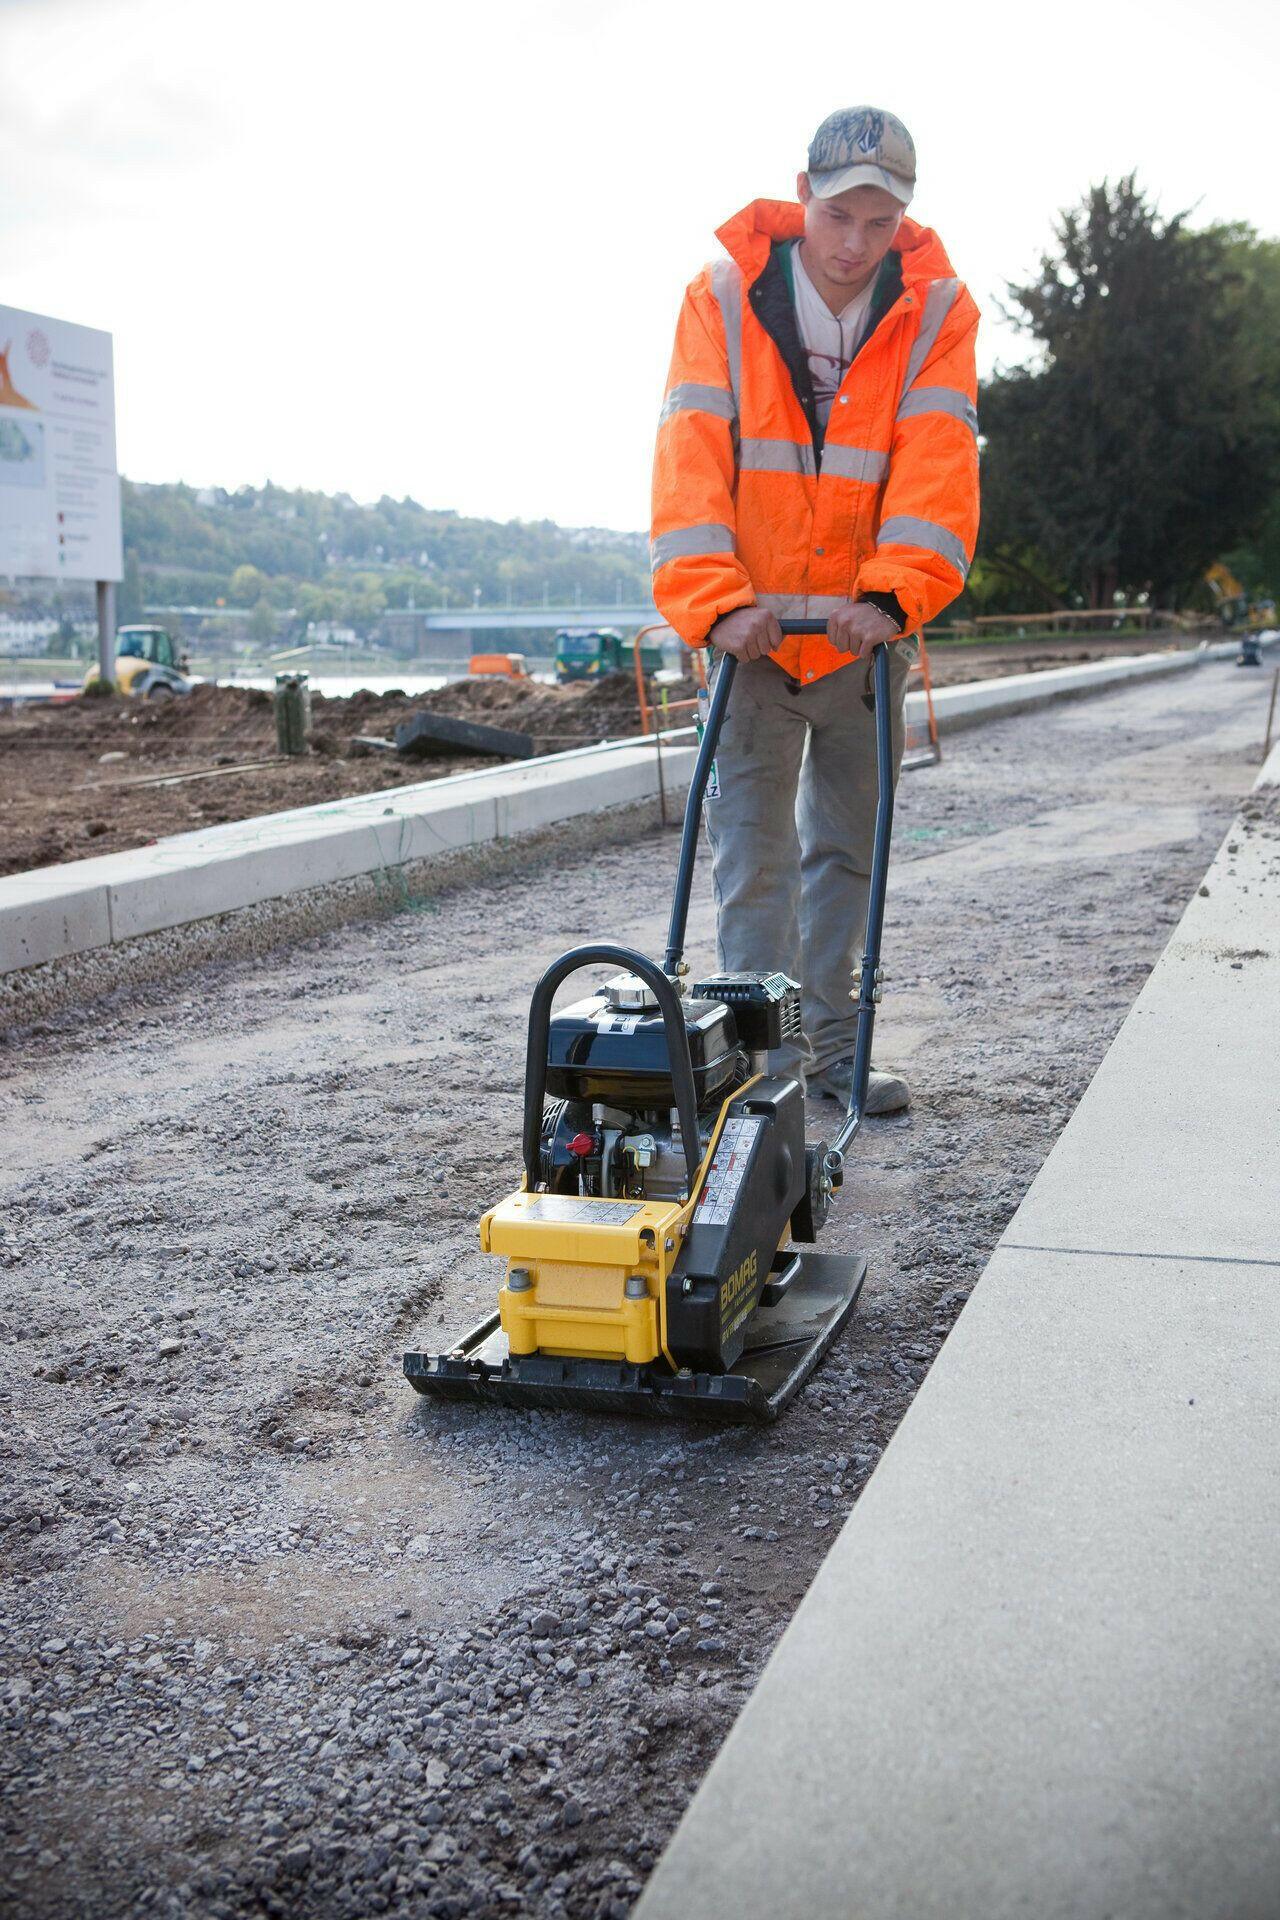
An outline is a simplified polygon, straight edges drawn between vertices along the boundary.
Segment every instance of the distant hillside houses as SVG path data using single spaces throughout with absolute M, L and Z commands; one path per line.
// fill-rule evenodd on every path
M 66 652 L 61 644 L 69 635 L 88 640 L 97 631 L 93 618 L 85 616 L 73 619 L 48 615 L 27 617 L 0 611 L 0 656 L 19 657 Z

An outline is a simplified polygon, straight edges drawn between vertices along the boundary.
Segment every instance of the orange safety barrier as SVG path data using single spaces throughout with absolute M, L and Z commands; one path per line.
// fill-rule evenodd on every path
M 641 657 L 641 643 L 650 632 L 670 631 L 664 621 L 642 628 L 636 635 L 633 643 L 635 674 L 642 733 L 646 735 L 656 731 L 655 712 L 660 711 L 663 716 L 694 711 L 697 707 L 697 698 L 674 701 L 663 699 L 656 703 L 650 697 Z M 691 649 L 694 677 L 704 691 L 708 685 L 703 649 Z
M 907 769 L 940 763 L 942 756 L 933 702 L 932 680 L 925 634 L 923 629 L 919 635 L 919 657 L 909 672 L 908 691 L 915 675 L 921 676 L 926 706 L 926 715 L 923 722 L 906 720 L 903 768 Z

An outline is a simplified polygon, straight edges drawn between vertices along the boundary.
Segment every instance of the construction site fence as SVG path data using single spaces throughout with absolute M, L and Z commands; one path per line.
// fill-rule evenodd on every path
M 1158 629 L 1189 633 L 1220 628 L 1221 622 L 1217 615 L 1209 613 L 1180 613 L 1172 610 L 1142 606 L 1129 608 L 1063 609 L 1046 612 L 982 615 L 950 622 L 946 628 L 936 630 L 935 639 L 963 639 L 985 634 L 996 636 L 1021 637 L 1025 634 L 1087 632 L 1110 629 L 1119 634 L 1130 631 Z

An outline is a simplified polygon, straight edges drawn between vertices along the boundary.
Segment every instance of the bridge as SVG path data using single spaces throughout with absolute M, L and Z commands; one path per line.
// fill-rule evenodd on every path
M 415 631 L 438 632 L 475 632 L 523 629 L 532 630 L 554 630 L 565 627 L 614 627 L 623 632 L 659 622 L 660 616 L 652 603 L 637 605 L 610 605 L 446 608 L 442 609 L 389 610 L 381 617 L 388 627 L 415 622 Z

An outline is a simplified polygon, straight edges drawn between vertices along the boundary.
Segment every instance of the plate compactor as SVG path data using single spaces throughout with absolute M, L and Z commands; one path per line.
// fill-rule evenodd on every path
M 482 1216 L 479 1244 L 506 1264 L 496 1310 L 446 1353 L 405 1355 L 405 1375 L 426 1396 L 528 1407 L 581 1408 L 747 1423 L 773 1420 L 809 1375 L 853 1311 L 866 1273 L 866 1257 L 816 1253 L 812 1246 L 845 1179 L 845 1157 L 863 1118 L 881 973 L 879 961 L 893 804 L 888 650 L 881 644 L 872 656 L 879 799 L 864 955 L 853 985 L 858 1012 L 853 1082 L 847 1115 L 833 1142 L 805 1143 L 804 1093 L 796 1079 L 769 1074 L 768 1055 L 800 1032 L 800 987 L 781 973 L 713 973 L 691 984 L 683 948 L 701 809 L 736 671 L 734 657 L 721 657 L 687 801 L 666 951 L 662 966 L 624 946 L 598 942 L 565 952 L 537 981 L 529 1014 L 521 1187 Z M 601 965 L 621 970 L 592 996 L 553 1012 L 556 990 L 577 970 Z M 786 634 L 824 632 L 825 621 L 784 621 Z

